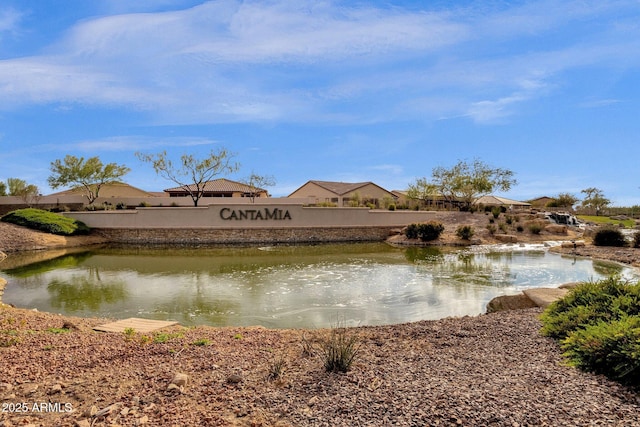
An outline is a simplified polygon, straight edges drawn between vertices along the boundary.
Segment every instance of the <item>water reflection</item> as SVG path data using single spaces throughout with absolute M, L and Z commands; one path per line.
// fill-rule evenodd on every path
M 342 321 L 350 325 L 390 324 L 410 321 L 483 313 L 488 300 L 498 295 L 516 293 L 527 287 L 554 286 L 567 282 L 596 279 L 617 273 L 636 280 L 635 271 L 616 264 L 566 258 L 540 250 L 485 251 L 480 252 L 446 248 L 418 248 L 400 249 L 376 243 L 333 245 L 190 249 L 102 248 L 3 271 L 1 275 L 9 281 L 3 300 L 17 306 L 81 316 L 136 317 L 178 320 L 181 324 L 240 325 L 262 325 L 270 327 L 324 327 Z

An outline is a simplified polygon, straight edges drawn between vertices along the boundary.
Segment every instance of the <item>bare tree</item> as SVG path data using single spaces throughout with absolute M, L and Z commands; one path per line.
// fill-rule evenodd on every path
M 239 167 L 238 163 L 232 163 L 231 160 L 235 155 L 220 147 L 220 149 L 211 151 L 208 157 L 202 159 L 198 159 L 192 155 L 185 154 L 181 156 L 179 164 L 175 164 L 169 159 L 166 151 L 155 154 L 146 154 L 137 152 L 136 157 L 143 162 L 150 163 L 158 175 L 175 183 L 180 187 L 185 190 L 193 200 L 194 206 L 198 206 L 199 199 L 203 196 L 206 183 L 211 180 L 217 175 L 235 172 Z
M 275 181 L 274 177 L 269 175 L 267 176 L 258 175 L 252 172 L 250 176 L 240 181 L 249 187 L 250 187 L 250 198 L 252 203 L 256 202 L 255 201 L 255 197 L 266 187 L 273 186 L 275 185 Z

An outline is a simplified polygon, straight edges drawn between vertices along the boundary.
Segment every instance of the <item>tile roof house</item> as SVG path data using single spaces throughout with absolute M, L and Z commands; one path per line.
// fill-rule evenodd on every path
M 328 181 L 310 180 L 288 196 L 290 198 L 305 198 L 315 200 L 315 204 L 326 203 L 330 203 L 339 206 L 356 206 L 365 205 L 370 203 L 379 206 L 384 199 L 388 200 L 395 201 L 396 197 L 393 193 L 371 182 L 363 182 L 353 183 Z
M 99 192 L 100 198 L 133 198 L 137 197 L 144 198 L 157 196 L 156 194 L 137 188 L 122 182 L 116 182 L 112 183 L 106 183 L 101 185 Z M 84 195 L 86 191 L 84 187 L 80 186 L 59 192 L 50 194 L 49 196 L 65 196 Z
M 498 206 L 503 207 L 514 210 L 521 210 L 530 209 L 531 205 L 530 203 L 518 201 L 502 197 L 495 196 L 491 195 L 487 195 L 479 198 L 474 202 L 475 205 L 492 206 Z
M 269 197 L 268 191 L 264 189 L 250 186 L 246 184 L 230 180 L 223 178 L 205 182 L 201 189 L 203 193 L 202 197 Z M 183 187 L 175 187 L 173 188 L 165 189 L 164 192 L 169 194 L 169 197 L 186 197 L 190 196 L 189 192 Z M 186 187 L 195 192 L 197 189 L 194 183 Z

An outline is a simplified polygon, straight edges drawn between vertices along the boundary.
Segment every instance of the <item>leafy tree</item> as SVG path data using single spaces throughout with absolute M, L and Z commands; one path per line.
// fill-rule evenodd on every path
M 611 203 L 609 199 L 605 198 L 603 192 L 597 188 L 592 187 L 580 191 L 585 194 L 585 198 L 582 202 L 582 206 L 586 209 L 593 211 L 595 211 L 595 215 L 599 215 L 602 209 L 606 207 Z
M 21 179 L 17 178 L 7 178 L 8 195 L 20 197 L 24 203 L 30 205 L 33 200 L 37 200 L 39 197 L 39 190 L 37 186 L 32 184 L 27 184 L 27 182 Z
M 407 193 L 407 197 L 413 199 L 422 201 L 426 205 L 439 196 L 438 188 L 435 184 L 431 183 L 425 178 L 418 178 L 415 182 L 408 185 Z
M 239 165 L 230 161 L 235 156 L 223 148 L 209 152 L 209 156 L 203 159 L 198 159 L 192 155 L 185 154 L 181 156 L 179 165 L 174 165 L 173 161 L 169 159 L 166 151 L 155 154 L 146 154 L 138 152 L 136 154 L 139 160 L 151 164 L 157 174 L 175 183 L 189 194 L 193 201 L 194 206 L 198 206 L 199 199 L 203 196 L 206 183 L 211 180 L 216 176 L 225 173 L 231 173 L 237 170 Z
M 432 180 L 431 184 L 451 204 L 455 201 L 461 201 L 466 208 L 470 208 L 472 204 L 477 198 L 491 193 L 498 189 L 502 191 L 507 191 L 517 182 L 513 177 L 513 172 L 507 169 L 497 168 L 492 168 L 477 158 L 471 163 L 464 161 L 460 161 L 451 168 L 437 167 L 432 170 Z M 425 183 L 420 185 L 422 188 L 429 189 L 426 179 L 422 178 Z M 418 186 L 419 180 L 417 180 L 415 185 Z
M 85 161 L 84 156 L 79 158 L 68 154 L 62 161 L 58 159 L 51 163 L 51 168 L 52 174 L 48 179 L 48 183 L 53 189 L 61 187 L 71 185 L 81 186 L 88 200 L 90 205 L 99 197 L 99 191 L 104 184 L 116 182 L 131 170 L 125 166 L 119 165 L 115 163 L 111 163 L 104 165 L 98 157 L 93 157 L 89 158 Z
M 7 194 L 7 188 L 5 183 L 1 181 L 0 182 L 0 196 L 6 196 Z
M 266 176 L 258 175 L 252 172 L 250 176 L 242 181 L 245 184 L 250 187 L 250 198 L 253 204 L 255 201 L 255 197 L 258 195 L 259 191 L 264 189 L 264 187 L 273 186 L 275 185 L 275 180 L 273 176 Z
M 561 193 L 556 197 L 555 198 L 555 202 L 556 207 L 562 207 L 566 209 L 572 210 L 574 204 L 578 203 L 578 199 L 573 195 L 569 193 Z

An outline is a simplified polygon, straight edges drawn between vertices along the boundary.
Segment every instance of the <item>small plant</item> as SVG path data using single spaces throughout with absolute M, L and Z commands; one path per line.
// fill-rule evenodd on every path
M 640 231 L 639 231 L 635 233 L 633 237 L 632 246 L 634 248 L 640 248 Z
M 153 335 L 153 342 L 156 343 L 165 343 L 173 339 L 178 338 L 182 338 L 184 334 L 178 333 L 171 333 L 171 334 L 163 332 L 158 332 Z
M 605 226 L 598 229 L 595 234 L 593 240 L 593 244 L 596 246 L 602 246 L 623 247 L 627 245 L 627 243 L 623 235 L 619 229 L 609 226 Z
M 470 240 L 472 236 L 473 238 L 474 232 L 474 230 L 472 226 L 468 225 L 463 225 L 465 226 L 459 226 L 456 231 L 456 235 L 461 239 L 466 240 Z
M 62 334 L 70 332 L 70 329 L 64 328 L 51 328 L 47 329 L 47 332 L 55 334 Z
M 492 236 L 497 231 L 497 227 L 493 224 L 490 224 L 486 226 L 486 228 Z
M 516 230 L 517 232 L 522 233 L 524 231 L 524 227 L 521 225 L 517 225 Z
M 506 224 L 511 225 L 514 221 L 514 217 L 510 215 L 506 215 L 505 218 L 505 220 Z
M 507 231 L 507 224 L 503 222 L 500 222 L 498 226 L 500 230 L 504 233 L 508 232 Z
M 134 337 L 136 333 L 135 329 L 130 327 L 124 329 L 123 333 L 127 341 L 128 340 L 132 340 Z
M 536 223 L 533 223 L 528 226 L 528 228 L 530 233 L 533 234 L 538 235 L 540 234 L 542 230 L 542 226 L 540 224 Z
M 501 208 L 496 206 L 491 209 L 491 213 L 492 213 L 494 219 L 497 219 L 499 216 L 501 212 Z
M 238 334 L 235 334 L 233 338 L 237 340 L 242 340 L 244 338 L 242 334 L 240 333 L 236 333 Z
M 344 326 L 339 326 L 332 329 L 326 337 L 320 339 L 319 346 L 320 352 L 323 359 L 323 363 L 324 367 L 327 372 L 348 372 L 358 355 L 361 345 L 359 337 Z
M 284 356 L 281 355 L 275 358 L 271 363 L 269 369 L 268 375 L 268 379 L 272 380 L 276 380 L 281 379 L 286 369 L 286 362 Z
M 204 338 L 202 339 L 197 340 L 193 342 L 192 341 L 192 345 L 197 346 L 207 346 L 210 344 L 210 340 Z

